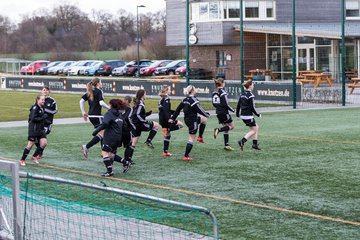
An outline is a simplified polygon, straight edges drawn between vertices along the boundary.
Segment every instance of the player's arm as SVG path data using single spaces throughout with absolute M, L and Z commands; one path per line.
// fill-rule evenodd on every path
M 227 95 L 225 92 L 221 94 L 220 99 L 221 105 L 228 109 L 229 111 L 234 112 L 236 111 L 229 105 L 227 97 Z
M 183 108 L 184 108 L 184 105 L 183 100 L 178 106 L 174 113 L 171 117 L 171 120 L 174 121 L 175 121 L 178 116 Z
M 240 117 L 241 111 L 241 102 L 242 100 L 241 95 L 238 101 L 238 103 L 236 109 L 236 116 L 239 117 Z
M 82 118 L 83 117 L 85 121 L 87 121 L 88 115 L 85 111 L 85 105 L 84 107 L 85 100 L 82 98 L 81 98 L 79 103 L 80 105 L 80 109 L 82 114 Z
M 199 114 L 207 118 L 210 117 L 210 114 L 204 110 L 198 101 L 196 101 L 196 102 L 192 104 L 192 108 L 193 106 Z
M 251 111 L 258 117 L 262 116 L 260 115 L 262 114 L 258 113 L 255 107 L 255 105 L 254 98 L 252 97 L 248 100 L 250 101 Z

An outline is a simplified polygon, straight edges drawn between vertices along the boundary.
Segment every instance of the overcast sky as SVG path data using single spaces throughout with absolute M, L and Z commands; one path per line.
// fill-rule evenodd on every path
M 32 15 L 35 10 L 42 9 L 46 9 L 49 11 L 58 6 L 65 3 L 74 5 L 79 7 L 82 11 L 86 13 L 90 13 L 92 9 L 102 10 L 106 10 L 110 13 L 115 14 L 120 9 L 124 9 L 129 12 L 136 14 L 137 5 L 145 5 L 147 8 L 139 8 L 139 13 L 154 12 L 164 9 L 166 4 L 165 0 L 59 0 L 0 0 L 0 15 L 8 16 L 12 22 L 18 22 L 22 15 Z

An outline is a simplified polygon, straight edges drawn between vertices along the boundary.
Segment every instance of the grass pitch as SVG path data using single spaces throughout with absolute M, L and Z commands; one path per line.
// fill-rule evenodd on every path
M 265 113 L 261 119 L 256 119 L 260 126 L 259 141 L 262 151 L 251 150 L 251 141 L 246 144 L 243 153 L 237 148 L 236 142 L 248 131 L 243 122 L 235 120 L 235 128 L 230 134 L 230 143 L 237 151 L 229 152 L 223 151 L 223 138 L 220 133 L 216 140 L 212 137 L 213 128 L 217 126 L 216 116 L 211 116 L 205 135 L 205 144 L 195 143 L 191 156 L 195 159 L 191 162 L 181 161 L 187 139 L 187 128 L 172 133 L 170 151 L 176 155 L 171 158 L 162 158 L 162 138 L 160 130 L 154 140 L 155 150 L 149 150 L 143 143 L 147 134 L 143 134 L 134 154 L 134 159 L 137 164 L 125 175 L 117 164 L 114 168 L 115 174 L 112 179 L 105 179 L 99 176 L 105 169 L 100 157 L 100 145 L 92 147 L 88 161 L 82 158 L 81 145 L 89 140 L 93 129 L 90 124 L 62 125 L 54 126 L 53 131 L 49 136 L 49 144 L 44 153 L 45 157 L 38 166 L 28 165 L 20 170 L 99 184 L 105 183 L 109 186 L 156 196 L 206 207 L 211 209 L 218 219 L 221 239 L 360 239 L 360 165 L 359 161 L 360 145 L 359 108 L 343 109 L 297 111 L 270 113 Z M 26 143 L 27 127 L 0 129 L 0 156 L 10 159 L 18 160 Z

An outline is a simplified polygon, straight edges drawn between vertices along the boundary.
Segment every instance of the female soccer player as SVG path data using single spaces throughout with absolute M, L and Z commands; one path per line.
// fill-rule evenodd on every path
M 179 129 L 183 127 L 183 126 L 182 122 L 176 120 L 171 125 L 169 122 L 170 117 L 174 112 L 171 108 L 170 97 L 169 99 L 170 91 L 170 87 L 167 85 L 163 85 L 159 94 L 161 97 L 161 99 L 158 106 L 159 108 L 159 122 L 163 130 L 164 142 L 163 154 L 161 155 L 164 157 L 170 157 L 175 155 L 169 152 L 168 152 L 170 141 L 171 135 L 171 131 L 174 131 Z
M 130 117 L 132 114 L 133 110 L 130 105 L 133 99 L 129 96 L 125 96 L 123 102 L 125 103 L 126 107 L 123 112 L 124 123 L 123 128 L 122 140 L 122 144 L 125 149 L 124 157 L 125 161 L 129 161 L 132 166 L 136 163 L 131 159 L 132 148 L 131 143 L 131 137 L 132 139 L 131 132 L 131 128 Z
M 252 80 L 247 80 L 243 85 L 245 89 L 245 92 L 241 94 L 241 95 L 238 102 L 236 110 L 236 116 L 241 118 L 245 124 L 247 126 L 251 129 L 249 131 L 238 143 L 242 151 L 243 151 L 244 144 L 246 143 L 249 138 L 253 138 L 253 143 L 252 148 L 256 150 L 261 150 L 258 145 L 258 137 L 259 127 L 256 123 L 254 118 L 253 115 L 254 113 L 257 117 L 261 117 L 261 114 L 260 114 L 256 111 L 255 106 L 254 100 L 255 96 L 253 95 L 252 91 L 254 87 Z
M 88 118 L 95 128 L 96 128 L 101 124 L 103 117 L 101 113 L 103 107 L 110 109 L 110 108 L 104 101 L 103 93 L 101 89 L 102 84 L 99 78 L 93 78 L 87 85 L 87 91 L 82 97 L 80 101 L 80 108 L 84 119 L 86 122 Z M 97 135 L 92 138 L 92 140 L 85 145 L 82 145 L 82 151 L 85 158 L 87 158 L 89 149 L 94 145 L 101 141 L 103 137 L 103 131 L 100 131 Z M 88 114 L 85 111 L 84 104 L 88 100 L 89 108 Z
M 93 133 L 93 136 L 96 136 L 100 131 L 104 131 L 103 140 L 102 151 L 102 155 L 103 161 L 107 170 L 102 176 L 107 177 L 113 176 L 113 162 L 115 161 L 123 163 L 124 170 L 128 168 L 128 163 L 122 160 L 120 156 L 116 155 L 116 150 L 121 144 L 123 129 L 124 120 L 123 115 L 119 112 L 126 108 L 126 104 L 122 101 L 118 99 L 111 99 L 109 103 L 111 107 L 106 113 L 104 117 L 103 122 L 97 127 Z
M 130 119 L 132 139 L 131 140 L 131 145 L 128 150 L 129 150 L 127 157 L 131 159 L 134 151 L 142 132 L 145 131 L 150 131 L 147 139 L 145 142 L 146 145 L 151 148 L 154 148 L 152 142 L 153 139 L 158 131 L 159 125 L 156 121 L 150 121 L 146 120 L 147 116 L 151 115 L 152 111 L 146 112 L 145 107 L 144 101 L 146 96 L 145 90 L 141 89 L 138 90 L 134 99 L 134 104 L 132 113 L 129 119 Z
M 184 119 L 185 123 L 188 127 L 189 131 L 189 136 L 188 141 L 186 147 L 185 154 L 182 159 L 184 161 L 190 161 L 193 159 L 189 155 L 193 146 L 193 143 L 195 139 L 198 128 L 199 128 L 199 136 L 197 140 L 203 143 L 202 136 L 205 130 L 206 125 L 208 118 L 211 115 L 205 111 L 201 106 L 199 102 L 195 96 L 196 92 L 196 88 L 192 85 L 189 85 L 186 89 L 187 97 L 183 99 L 177 108 L 170 120 L 170 123 L 174 122 L 182 109 L 184 113 Z
M 50 134 L 52 127 L 54 115 L 58 112 L 58 108 L 55 99 L 50 96 L 50 90 L 48 86 L 44 86 L 42 89 L 42 95 L 46 96 L 45 97 L 44 109 L 46 114 L 47 114 L 47 118 L 44 125 L 44 130 L 46 135 Z M 37 157 L 37 159 L 41 159 L 43 154 L 43 150 Z M 36 142 L 36 146 L 39 147 L 40 143 Z
M 227 93 L 224 89 L 225 83 L 223 78 L 216 78 L 218 79 L 214 79 L 215 85 L 215 90 L 213 94 L 212 95 L 212 101 L 213 105 L 216 109 L 217 119 L 218 117 L 219 124 L 221 124 L 224 126 L 221 128 L 215 128 L 214 131 L 214 136 L 215 140 L 216 138 L 219 133 L 220 132 L 224 132 L 224 149 L 228 151 L 232 151 L 233 149 L 229 144 L 229 131 L 235 128 L 234 127 L 233 121 L 228 111 L 235 112 L 233 108 L 229 106 L 227 99 Z
M 27 145 L 24 150 L 20 162 L 19 160 L 21 166 L 25 166 L 25 160 L 30 152 L 31 149 L 37 140 L 40 144 L 35 151 L 31 159 L 34 163 L 39 164 L 37 157 L 43 150 L 47 144 L 46 133 L 45 135 L 44 128 L 45 122 L 48 117 L 44 110 L 45 96 L 41 95 L 36 96 L 35 104 L 30 108 L 30 112 L 28 122 L 29 123 L 28 128 L 28 141 Z

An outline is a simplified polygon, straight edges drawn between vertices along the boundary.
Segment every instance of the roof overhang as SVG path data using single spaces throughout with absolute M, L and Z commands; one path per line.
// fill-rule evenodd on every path
M 297 23 L 295 27 L 296 36 L 303 36 L 323 38 L 337 39 L 341 39 L 341 23 Z M 243 27 L 244 32 L 266 33 L 275 34 L 292 35 L 292 24 L 288 23 L 254 22 L 244 22 Z M 360 28 L 358 22 L 347 22 L 345 26 L 345 36 L 347 37 L 360 38 Z M 238 24 L 233 26 L 234 31 L 240 31 L 240 25 Z

